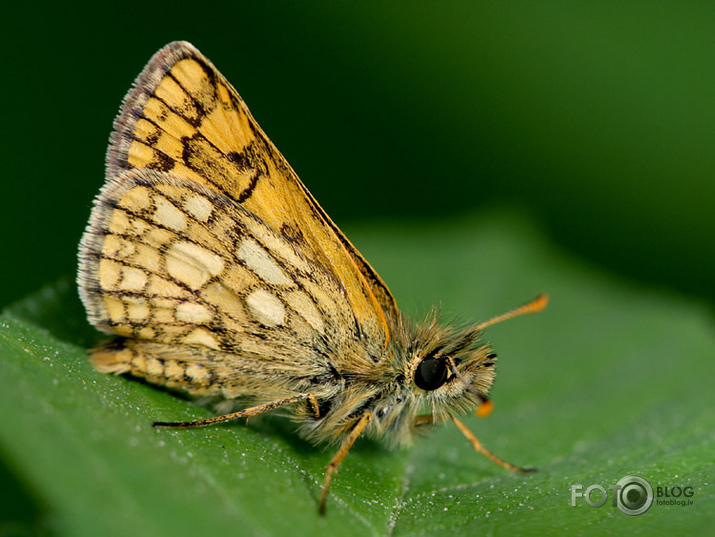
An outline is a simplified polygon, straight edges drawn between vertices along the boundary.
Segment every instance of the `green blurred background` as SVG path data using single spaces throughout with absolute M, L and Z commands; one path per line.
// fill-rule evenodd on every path
M 3 8 L 0 151 L 3 190 L 0 229 L 2 236 L 0 307 L 75 269 L 76 248 L 92 202 L 104 179 L 103 160 L 111 125 L 124 93 L 153 53 L 169 41 L 186 38 L 204 52 L 239 90 L 259 122 L 330 215 L 344 228 L 357 221 L 403 218 L 437 220 L 503 207 L 524 213 L 559 247 L 592 265 L 635 281 L 705 300 L 715 301 L 715 151 L 715 3 L 651 2 L 334 2 L 309 2 L 149 3 L 125 2 L 85 7 L 37 2 Z M 0 482 L 15 500 L 0 502 L 0 521 L 9 513 L 33 521 L 44 508 L 15 476 L 0 464 Z
M 0 212 L 3 248 L 0 305 L 19 298 L 60 274 L 75 273 L 75 250 L 94 196 L 103 181 L 103 159 L 111 122 L 130 83 L 157 48 L 174 39 L 190 40 L 215 62 L 242 95 L 261 124 L 324 207 L 342 225 L 357 219 L 446 218 L 504 204 L 530 215 L 556 244 L 593 264 L 635 279 L 709 300 L 715 299 L 715 222 L 712 215 L 715 198 L 715 4 L 671 2 L 343 2 L 315 1 L 308 3 L 233 2 L 154 5 L 126 2 L 79 9 L 63 3 L 25 5 L 5 14 L 2 97 L 3 208 Z

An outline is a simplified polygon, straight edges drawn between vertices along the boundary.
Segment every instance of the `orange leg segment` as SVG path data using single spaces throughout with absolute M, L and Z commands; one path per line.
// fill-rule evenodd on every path
M 372 419 L 372 413 L 366 412 L 361 417 L 345 439 L 337 453 L 333 457 L 326 468 L 326 472 L 319 504 L 319 514 L 324 516 L 326 508 L 326 502 L 329 489 L 333 476 L 337 471 L 338 467 L 347 454 L 354 443 L 365 428 Z
M 522 468 L 506 462 L 500 459 L 487 450 L 468 428 L 460 421 L 456 418 L 452 416 L 452 420 L 458 428 L 470 442 L 476 451 L 482 454 L 497 464 L 512 471 L 523 473 L 534 472 L 536 468 Z

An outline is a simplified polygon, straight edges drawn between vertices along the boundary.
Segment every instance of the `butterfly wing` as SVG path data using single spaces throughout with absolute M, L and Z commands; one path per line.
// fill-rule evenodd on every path
M 80 250 L 80 291 L 92 323 L 104 331 L 123 337 L 93 354 L 93 361 L 101 370 L 120 373 L 129 372 L 159 384 L 183 388 L 194 393 L 221 394 L 228 397 L 261 393 L 274 396 L 315 388 L 322 375 L 335 370 L 336 355 L 348 355 L 356 368 L 369 368 L 374 365 L 364 345 L 345 328 L 355 323 L 352 307 L 336 277 L 235 200 L 192 181 L 169 173 L 143 169 L 124 171 L 105 185 L 97 198 Z
M 303 251 L 335 276 L 351 304 L 360 336 L 381 351 L 388 347 L 391 325 L 397 320 L 397 308 L 393 297 L 383 281 L 324 212 L 299 179 L 291 167 L 258 125 L 237 92 L 210 62 L 188 42 L 175 42 L 166 46 L 154 56 L 139 76 L 126 98 L 115 124 L 107 159 L 107 173 L 110 178 L 125 170 L 145 168 L 174 173 L 217 191 L 234 200 L 259 217 L 270 227 L 288 239 L 302 245 Z
M 102 370 L 138 374 L 153 382 L 185 388 L 194 393 L 221 393 L 230 397 L 259 391 L 249 383 L 265 375 L 313 383 L 343 359 L 354 367 L 368 369 L 378 360 L 390 340 L 389 325 L 397 320 L 396 304 L 385 284 L 326 215 L 257 124 L 236 92 L 205 57 L 187 43 L 172 43 L 156 54 L 135 82 L 116 121 L 107 158 L 107 181 L 98 198 L 80 248 L 79 288 L 91 322 L 104 331 L 124 337 L 94 354 L 93 360 Z M 288 392 L 303 389 L 295 384 L 286 388 Z

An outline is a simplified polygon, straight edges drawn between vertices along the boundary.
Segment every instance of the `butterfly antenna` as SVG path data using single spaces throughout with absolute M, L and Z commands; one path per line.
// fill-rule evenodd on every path
M 534 299 L 524 304 L 505 313 L 492 318 L 476 326 L 476 330 L 481 330 L 487 327 L 512 318 L 522 315 L 542 311 L 548 304 L 549 300 L 547 294 L 541 294 Z M 481 417 L 484 417 L 491 413 L 493 406 L 492 401 L 475 387 L 469 383 L 459 371 L 451 357 L 447 359 L 447 364 L 454 375 L 463 383 L 467 390 L 477 396 L 480 401 L 480 405 L 476 408 L 476 414 Z
M 480 330 L 509 319 L 529 313 L 533 313 L 541 311 L 547 306 L 549 299 L 546 294 L 541 294 L 529 302 L 511 310 L 505 313 L 492 318 L 477 325 L 476 328 Z

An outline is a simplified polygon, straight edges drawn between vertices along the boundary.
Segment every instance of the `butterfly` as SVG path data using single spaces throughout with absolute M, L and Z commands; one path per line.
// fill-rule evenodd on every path
M 238 419 L 285 407 L 296 424 L 299 434 L 313 442 L 338 444 L 339 448 L 327 467 L 319 504 L 319 513 L 324 513 L 332 477 L 357 438 L 366 435 L 386 439 L 389 444 L 408 445 L 417 426 L 451 419 L 477 449 L 509 470 L 524 471 L 491 455 L 455 415 L 477 410 L 484 415 L 491 406 L 487 395 L 494 380 L 496 356 L 480 338 L 482 329 L 498 321 L 545 308 L 547 298 L 543 295 L 519 308 L 464 330 L 442 325 L 436 317 L 416 324 L 403 316 L 385 283 L 322 209 L 249 112 L 239 94 L 207 58 L 187 42 L 172 42 L 155 54 L 133 84 L 114 123 L 106 159 L 106 181 L 95 201 L 79 249 L 78 289 L 91 324 L 115 338 L 91 352 L 91 360 L 99 371 L 141 377 L 148 382 L 194 395 L 238 401 L 244 408 L 229 414 L 191 422 L 154 422 L 155 427 L 194 427 Z

